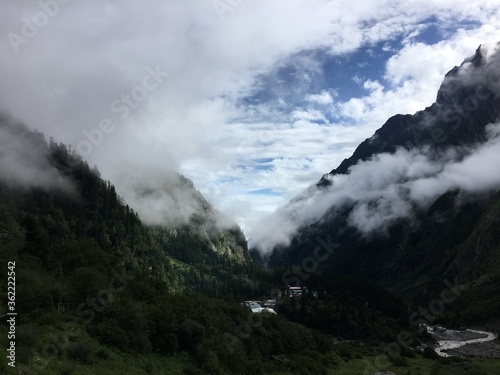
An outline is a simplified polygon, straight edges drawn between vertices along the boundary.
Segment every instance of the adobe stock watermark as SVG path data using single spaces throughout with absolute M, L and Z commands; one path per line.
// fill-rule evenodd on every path
M 15 54 L 19 54 L 21 46 L 26 45 L 38 35 L 42 29 L 46 27 L 51 20 L 59 14 L 63 6 L 69 3 L 72 0 L 40 0 L 38 3 L 40 10 L 29 17 L 25 16 L 20 20 L 22 24 L 19 33 L 10 32 L 6 35 Z
M 130 116 L 131 112 L 139 107 L 139 105 L 149 97 L 150 93 L 158 88 L 170 74 L 162 71 L 158 63 L 153 69 L 150 65 L 146 69 L 146 73 L 139 84 L 133 87 L 129 92 L 121 94 L 121 96 L 110 103 L 109 109 L 116 117 L 115 119 L 108 117 L 103 117 L 99 122 L 97 127 L 89 130 L 85 129 L 81 132 L 84 137 L 77 145 L 76 148 L 77 153 L 83 157 L 90 155 L 93 152 L 94 148 L 99 146 L 104 140 L 105 136 L 115 131 L 116 127 L 115 123 L 117 120 L 124 121 Z
M 246 0 L 214 0 L 212 4 L 214 9 L 218 16 L 221 21 L 224 21 L 226 12 L 227 13 L 231 13 L 245 1 Z

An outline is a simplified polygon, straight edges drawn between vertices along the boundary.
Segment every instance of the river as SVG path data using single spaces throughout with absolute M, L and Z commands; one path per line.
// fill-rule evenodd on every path
M 476 344 L 469 347 L 470 349 L 478 347 L 478 344 L 485 343 L 492 341 L 497 337 L 494 333 L 478 330 L 468 329 L 466 330 L 447 330 L 443 332 L 430 332 L 438 341 L 438 346 L 434 349 L 440 356 L 447 357 L 462 354 L 459 352 L 467 352 L 463 350 L 456 350 L 470 344 Z M 474 350 L 470 355 L 475 355 L 474 352 L 478 350 Z

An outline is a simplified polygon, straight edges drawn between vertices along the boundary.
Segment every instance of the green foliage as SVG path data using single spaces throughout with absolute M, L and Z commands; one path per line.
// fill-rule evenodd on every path
M 102 344 L 118 348 L 125 351 L 129 348 L 129 340 L 127 332 L 122 328 L 116 319 L 106 319 L 96 325 L 93 331 L 94 334 L 99 340 Z
M 179 346 L 181 349 L 188 350 L 197 346 L 203 340 L 204 336 L 204 327 L 197 322 L 193 320 L 188 318 L 183 321 L 179 326 L 177 334 L 178 338 Z
M 405 357 L 401 356 L 398 356 L 393 362 L 394 365 L 398 367 L 408 367 L 409 365 L 408 361 Z
M 407 309 L 403 303 L 382 289 L 357 279 L 335 275 L 324 275 L 319 274 L 311 276 L 307 284 L 313 289 L 319 290 L 318 298 L 309 293 L 293 298 L 285 297 L 280 300 L 277 307 L 279 312 L 289 320 L 302 323 L 309 327 L 324 331 L 336 336 L 352 339 L 362 339 L 388 342 L 395 341 L 398 333 L 408 326 L 408 318 Z
M 441 358 L 439 356 L 433 348 L 429 347 L 425 347 L 425 348 L 422 355 L 423 355 L 424 358 L 431 359 L 437 359 Z
M 73 361 L 78 362 L 84 364 L 89 364 L 91 360 L 92 352 L 92 347 L 88 344 L 79 342 L 71 345 L 67 348 L 67 357 Z
M 325 368 L 322 368 L 315 359 L 308 356 L 296 356 L 291 362 L 291 366 L 297 370 L 296 374 L 305 375 L 326 375 L 328 374 Z
M 104 360 L 108 360 L 110 357 L 109 351 L 104 347 L 102 347 L 98 349 L 96 353 L 96 357 Z
M 34 312 L 38 314 L 44 312 L 53 310 L 55 308 L 54 299 L 54 295 L 56 291 L 56 287 L 52 282 L 51 277 L 47 275 L 40 269 L 33 269 L 22 267 L 18 269 L 16 276 L 16 294 L 18 297 L 16 301 L 17 309 L 24 312 Z
M 59 375 L 73 375 L 75 371 L 75 365 L 73 364 L 69 364 L 62 367 L 58 374 Z
M 92 267 L 82 267 L 75 270 L 68 279 L 69 283 L 69 286 L 73 292 L 71 296 L 71 300 L 76 301 L 83 301 L 90 296 L 97 296 L 99 291 L 107 286 L 107 276 L 97 269 Z
M 177 277 L 183 286 L 190 291 L 204 294 L 216 298 L 221 298 L 229 295 L 238 296 L 240 300 L 244 298 L 256 298 L 265 293 L 269 294 L 269 284 L 272 278 L 272 273 L 250 260 L 245 246 L 239 244 L 243 240 L 238 238 L 242 235 L 240 230 L 232 229 L 216 238 L 212 239 L 200 235 L 198 229 L 190 224 L 176 228 L 173 234 L 160 228 L 153 228 L 149 230 L 158 245 L 170 258 Z M 218 243 L 216 247 L 229 248 L 228 242 L 232 242 L 230 248 L 240 248 L 243 258 L 223 252 L 213 251 L 214 242 Z
M 40 343 L 40 330 L 36 325 L 32 324 L 21 324 L 16 327 L 17 360 L 21 362 L 26 362 L 32 357 L 31 348 L 37 347 Z

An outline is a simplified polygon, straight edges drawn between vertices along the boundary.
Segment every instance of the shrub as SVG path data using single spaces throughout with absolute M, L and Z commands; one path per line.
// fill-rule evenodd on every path
M 153 373 L 154 367 L 153 362 L 151 360 L 147 360 L 144 365 L 144 369 L 147 374 L 151 375 Z
M 87 364 L 90 363 L 90 359 L 92 354 L 92 350 L 91 346 L 85 343 L 76 343 L 68 347 L 67 352 L 68 358 L 72 360 L 83 364 Z
M 401 356 L 408 358 L 415 358 L 415 352 L 413 351 L 409 348 L 405 346 L 402 346 L 401 349 Z
M 423 352 L 423 357 L 429 359 L 439 359 L 440 357 L 435 351 L 434 349 L 430 347 L 426 347 Z
M 184 369 L 184 374 L 189 375 L 204 375 L 204 372 L 200 370 L 196 367 L 194 365 L 190 364 L 189 366 Z
M 24 324 L 18 326 L 16 330 L 16 340 L 19 345 L 28 346 L 35 346 L 38 342 L 39 333 L 37 328 L 31 324 Z
M 95 268 L 85 267 L 80 267 L 73 272 L 69 277 L 69 285 L 71 286 L 72 294 L 71 298 L 76 301 L 85 301 L 87 298 L 96 296 L 100 290 L 107 287 L 108 281 L 107 276 Z
M 320 361 L 316 361 L 314 357 L 302 355 L 303 356 L 298 356 L 292 360 L 291 367 L 297 369 L 297 374 L 304 375 L 327 375 L 326 369 L 322 365 Z
M 41 272 L 30 269 L 20 269 L 22 270 L 15 275 L 18 279 L 16 285 L 18 298 L 16 302 L 16 308 L 25 313 L 36 312 L 35 316 L 39 316 L 41 312 L 46 312 L 54 309 L 54 304 L 52 292 L 53 288 L 53 281 Z
M 122 350 L 127 350 L 129 347 L 129 341 L 127 333 L 119 326 L 118 322 L 114 319 L 108 319 L 98 324 L 96 328 L 96 333 L 101 343 L 107 345 L 115 347 Z
M 59 371 L 59 375 L 72 375 L 75 371 L 75 365 L 70 365 L 72 366 L 65 366 Z
M 39 339 L 40 335 L 37 328 L 29 323 L 24 325 L 18 325 L 16 332 L 17 352 L 18 360 L 22 362 L 28 362 L 32 355 L 32 350 L 39 343 Z
M 197 322 L 188 318 L 182 322 L 179 328 L 178 339 L 180 347 L 184 349 L 189 351 L 194 349 L 197 344 L 201 342 L 204 336 L 204 327 Z
M 149 332 L 148 322 L 141 310 L 141 305 L 127 300 L 124 300 L 124 305 L 113 305 L 108 307 L 103 311 L 103 315 L 99 319 L 103 319 L 96 327 L 94 331 L 98 336 L 101 343 L 119 348 L 124 351 L 143 353 L 147 353 L 151 351 L 151 343 L 148 338 Z
M 109 354 L 108 350 L 105 349 L 107 348 L 102 347 L 97 351 L 96 356 L 99 358 L 105 360 L 109 359 Z
M 398 356 L 393 362 L 394 365 L 400 367 L 408 367 L 409 365 L 407 358 L 400 356 Z
M 352 347 L 345 345 L 346 346 L 341 346 L 338 348 L 338 352 L 339 354 L 345 362 L 349 362 L 350 360 L 354 359 L 355 355 L 352 351 Z

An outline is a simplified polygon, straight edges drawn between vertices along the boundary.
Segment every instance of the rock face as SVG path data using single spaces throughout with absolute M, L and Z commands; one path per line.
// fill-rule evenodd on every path
M 442 171 L 471 157 L 479 148 L 490 144 L 497 136 L 492 134 L 492 124 L 498 121 L 500 114 L 500 47 L 490 49 L 479 47 L 475 54 L 446 75 L 433 105 L 413 115 L 397 115 L 390 118 L 373 136 L 361 143 L 350 158 L 346 159 L 304 194 L 290 202 L 282 211 L 299 228 L 288 245 L 276 246 L 267 260 L 270 265 L 300 264 L 313 254 L 318 245 L 318 239 L 331 239 L 337 247 L 319 266 L 322 271 L 353 274 L 383 283 L 409 302 L 414 304 L 425 303 L 440 294 L 450 284 L 450 289 L 464 291 L 458 300 L 473 294 L 472 290 L 487 279 L 488 291 L 481 301 L 489 301 L 498 307 L 489 294 L 500 288 L 500 274 L 491 265 L 500 263 L 499 247 L 500 238 L 495 229 L 500 221 L 500 194 L 494 194 L 500 189 L 500 185 L 492 185 L 480 191 L 456 187 L 428 192 L 426 202 L 411 200 L 420 181 L 412 181 L 412 174 L 420 165 L 416 160 L 425 160 L 427 167 L 437 167 Z M 367 172 L 383 173 L 385 169 L 375 170 L 382 160 L 392 160 L 412 154 L 411 162 L 400 176 L 390 176 L 379 196 L 375 194 L 373 200 L 364 196 L 363 211 L 359 210 L 358 198 L 350 194 L 358 182 L 353 180 L 353 173 L 363 167 Z M 383 229 L 362 233 L 358 220 L 371 219 L 376 225 L 377 215 L 387 220 L 387 205 L 392 216 Z M 457 319 L 473 320 L 499 315 L 489 306 L 487 312 L 469 311 Z M 330 204 L 345 180 L 354 184 L 344 187 L 342 204 Z M 311 215 L 311 206 L 319 202 L 324 205 L 324 214 L 318 217 Z M 400 206 L 396 207 L 393 201 L 382 196 L 388 191 L 396 191 Z M 380 187 L 374 184 L 373 188 L 364 187 L 367 196 Z M 469 284 L 481 278 L 479 284 L 468 289 Z M 424 178 L 433 178 L 431 170 Z

